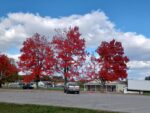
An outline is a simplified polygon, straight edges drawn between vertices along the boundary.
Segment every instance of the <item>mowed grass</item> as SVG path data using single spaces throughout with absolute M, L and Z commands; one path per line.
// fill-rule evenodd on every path
M 4 103 L 0 103 L 0 113 L 120 113 L 118 112 L 111 112 L 105 111 L 91 110 L 87 109 L 75 108 L 64 107 L 48 106 L 35 105 L 31 105 L 23 104 L 25 105 L 19 104 L 14 104 Z
M 144 92 L 143 95 L 148 96 L 150 96 L 150 92 Z

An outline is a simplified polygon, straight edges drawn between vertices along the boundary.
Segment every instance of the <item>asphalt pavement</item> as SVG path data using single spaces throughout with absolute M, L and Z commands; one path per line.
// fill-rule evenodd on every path
M 0 89 L 0 102 L 18 103 L 23 104 L 30 104 L 49 105 L 60 106 L 75 107 L 93 109 L 108 110 L 113 111 L 117 111 L 133 113 L 150 113 L 150 96 L 135 95 L 115 94 L 98 93 L 82 92 L 79 94 L 66 94 L 60 91 L 56 91 L 38 90 L 14 90 L 4 89 Z

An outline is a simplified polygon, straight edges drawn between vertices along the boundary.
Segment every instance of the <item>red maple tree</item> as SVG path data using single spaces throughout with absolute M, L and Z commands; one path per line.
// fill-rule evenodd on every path
M 23 44 L 23 48 L 21 50 L 22 55 L 20 57 L 20 62 L 18 63 L 20 70 L 29 74 L 29 75 L 24 77 L 24 81 L 27 82 L 29 82 L 35 79 L 37 88 L 38 88 L 38 83 L 40 79 L 40 77 L 45 75 L 49 75 L 49 76 L 53 74 L 54 70 L 55 63 L 54 54 L 53 50 L 51 49 L 51 45 L 44 36 L 41 36 L 41 35 L 37 33 L 32 36 L 33 37 L 27 38 L 27 39 Z
M 4 83 L 8 77 L 14 74 L 17 74 L 18 72 L 18 70 L 15 64 L 13 64 L 15 63 L 11 61 L 13 60 L 9 58 L 5 55 L 4 54 L 0 54 L 0 89 L 2 87 L 2 83 Z
M 60 70 L 58 71 L 64 73 L 65 83 L 66 84 L 68 79 L 73 81 L 81 76 L 80 75 L 79 69 L 83 62 L 84 62 L 85 58 L 85 40 L 79 37 L 82 35 L 79 32 L 79 28 L 77 27 L 72 27 L 74 28 L 70 28 L 67 32 L 63 32 L 63 34 L 59 34 L 59 33 L 53 37 L 53 41 L 52 42 L 54 45 L 55 50 L 57 53 L 57 68 Z
M 97 52 L 99 56 L 99 58 L 97 60 L 101 66 L 101 68 L 98 74 L 98 77 L 101 81 L 104 86 L 105 82 L 106 81 L 115 81 L 119 79 L 122 79 L 127 78 L 127 62 L 129 61 L 128 57 L 124 55 L 124 50 L 122 46 L 121 42 L 115 41 L 113 38 L 113 40 L 109 42 L 103 41 L 99 47 L 98 46 Z
M 81 83 L 86 82 L 84 83 L 89 82 L 93 80 L 97 80 L 96 79 L 98 73 L 98 70 L 99 66 L 97 61 L 94 55 L 92 55 L 88 54 L 86 60 L 82 69 L 82 79 L 81 77 L 80 82 L 83 82 Z

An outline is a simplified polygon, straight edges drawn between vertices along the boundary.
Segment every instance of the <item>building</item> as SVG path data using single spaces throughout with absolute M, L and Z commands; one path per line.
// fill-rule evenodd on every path
M 108 92 L 114 92 L 123 93 L 124 87 L 126 87 L 126 83 L 122 81 L 108 82 L 106 83 L 104 87 L 99 83 L 96 81 L 90 81 L 92 82 L 85 83 L 84 86 L 84 90 L 87 91 L 93 91 Z

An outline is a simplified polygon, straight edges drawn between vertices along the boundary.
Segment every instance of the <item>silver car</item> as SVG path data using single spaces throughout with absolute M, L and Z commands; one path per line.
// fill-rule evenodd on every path
M 71 93 L 75 93 L 79 94 L 80 92 L 80 86 L 76 84 L 78 83 L 75 82 L 68 82 L 64 87 L 64 93 L 68 93 L 67 94 Z

